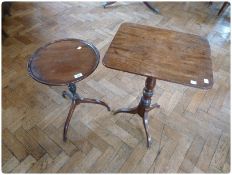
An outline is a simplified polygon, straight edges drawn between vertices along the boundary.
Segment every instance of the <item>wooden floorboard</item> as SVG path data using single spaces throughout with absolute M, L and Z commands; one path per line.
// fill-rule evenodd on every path
M 223 2 L 213 2 L 212 7 L 206 2 L 151 2 L 160 10 L 161 14 L 155 14 L 140 2 L 118 2 L 109 7 L 104 9 L 101 2 L 14 2 L 11 9 L 11 16 L 6 16 L 2 27 L 10 37 L 4 39 L 2 47 L 2 169 L 3 173 L 72 173 L 184 173 L 230 173 L 230 15 L 230 7 L 220 16 L 216 16 Z M 27 73 L 26 67 L 28 59 L 35 50 L 48 42 L 63 38 L 78 38 L 91 42 L 99 49 L 102 59 L 119 26 L 124 22 L 131 22 L 199 35 L 208 39 L 210 44 L 213 66 L 214 84 L 212 89 L 206 91 L 158 80 L 154 93 L 153 102 L 157 102 L 161 105 L 161 109 L 155 109 L 149 113 L 150 129 L 153 143 L 150 149 L 146 149 L 146 140 L 141 118 L 135 115 L 122 114 L 114 115 L 101 106 L 84 104 L 78 106 L 71 121 L 67 144 L 62 141 L 63 125 L 71 102 L 61 96 L 63 90 L 67 90 L 67 87 L 52 87 L 37 83 Z M 100 63 L 95 72 L 77 85 L 77 89 L 81 96 L 100 99 L 106 101 L 113 111 L 124 106 L 132 107 L 138 103 L 142 94 L 145 77 L 117 71 L 106 68 Z M 162 130 L 161 151 L 157 156 Z

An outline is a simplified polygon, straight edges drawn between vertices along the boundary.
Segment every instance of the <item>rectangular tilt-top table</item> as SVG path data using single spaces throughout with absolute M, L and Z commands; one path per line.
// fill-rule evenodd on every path
M 119 28 L 106 53 L 103 59 L 103 63 L 106 67 L 130 73 L 141 75 L 146 77 L 145 87 L 143 91 L 143 95 L 137 107 L 126 109 L 120 109 L 115 112 L 115 114 L 123 112 L 127 113 L 136 114 L 142 117 L 147 139 L 147 146 L 150 147 L 151 141 L 151 137 L 149 133 L 148 122 L 148 112 L 154 108 L 159 108 L 160 106 L 156 103 L 151 106 L 151 99 L 156 82 L 156 79 L 167 81 L 202 89 L 210 89 L 213 84 L 212 64 L 210 56 L 210 47 L 208 41 L 200 36 L 189 34 L 163 29 L 131 23 L 123 23 Z

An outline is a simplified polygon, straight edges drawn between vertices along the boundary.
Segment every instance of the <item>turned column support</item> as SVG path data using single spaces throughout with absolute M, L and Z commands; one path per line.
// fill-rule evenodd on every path
M 156 84 L 156 79 L 151 77 L 147 77 L 146 81 L 145 82 L 145 86 L 143 90 L 143 95 L 140 101 L 138 108 L 142 110 L 149 110 L 151 103 L 151 99 L 153 95 L 153 91 Z M 143 116 L 143 112 L 141 116 L 142 118 Z
M 153 95 L 153 91 L 155 87 L 156 83 L 156 79 L 152 77 L 147 77 L 146 81 L 145 82 L 145 86 L 143 90 L 143 95 L 137 107 L 133 108 L 126 108 L 120 109 L 114 112 L 114 114 L 120 113 L 124 113 L 137 114 L 143 119 L 143 123 L 146 134 L 147 140 L 147 147 L 149 148 L 151 144 L 151 137 L 149 133 L 149 121 L 148 112 L 153 109 L 155 108 L 159 108 L 161 106 L 157 104 L 156 103 L 152 105 L 151 104 L 151 99 Z

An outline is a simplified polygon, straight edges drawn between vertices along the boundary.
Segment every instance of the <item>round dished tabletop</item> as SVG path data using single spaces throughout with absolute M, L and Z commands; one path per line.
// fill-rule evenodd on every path
M 42 47 L 37 50 L 31 57 L 28 62 L 28 71 L 30 76 L 39 82 L 49 85 L 65 85 L 79 81 L 85 78 L 93 72 L 96 68 L 100 60 L 100 56 L 99 52 L 95 46 L 85 41 L 77 39 L 62 39 L 49 43 Z

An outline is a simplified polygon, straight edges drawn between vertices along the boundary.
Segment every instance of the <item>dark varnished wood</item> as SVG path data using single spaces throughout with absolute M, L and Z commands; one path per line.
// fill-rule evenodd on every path
M 120 27 L 103 59 L 103 64 L 107 67 L 144 76 L 149 76 L 154 77 L 157 79 L 168 81 L 194 87 L 205 89 L 211 88 L 213 84 L 212 64 L 210 56 L 210 47 L 207 40 L 199 36 L 163 29 L 131 23 L 123 23 Z M 191 80 L 196 81 L 198 84 L 191 84 Z M 204 79 L 208 79 L 209 83 L 204 83 Z
M 36 51 L 29 60 L 28 65 L 28 71 L 31 76 L 36 80 L 42 83 L 50 85 L 65 85 L 70 83 L 79 81 L 83 79 L 92 73 L 96 68 L 99 62 L 100 56 L 98 51 L 95 46 L 85 41 L 77 39 L 61 39 L 63 40 L 58 40 L 47 44 Z M 82 77 L 75 78 L 74 75 L 82 73 Z
M 146 1 L 142 2 L 151 10 L 156 13 L 159 14 L 160 14 L 159 10 L 156 8 L 152 6 L 151 6 L 149 2 L 144 2 Z
M 151 10 L 156 13 L 159 14 L 160 13 L 159 10 L 153 7 L 148 3 L 150 2 L 144 2 L 146 1 L 142 2 Z M 103 6 L 105 8 L 117 2 L 118 1 L 110 1 L 106 2 Z
M 133 108 L 123 108 L 118 110 L 114 112 L 114 114 L 123 113 L 137 114 L 141 117 L 142 117 L 147 139 L 147 147 L 150 147 L 151 143 L 151 137 L 149 133 L 148 116 L 148 112 L 153 109 L 155 108 L 159 108 L 161 106 L 157 104 L 156 103 L 152 105 L 151 104 L 151 99 L 153 95 L 153 91 L 156 83 L 156 79 L 152 77 L 147 77 L 145 84 L 145 87 L 143 91 L 143 95 L 138 106 Z
M 213 82 L 212 65 L 210 55 L 210 47 L 207 40 L 195 35 L 178 32 L 136 24 L 129 23 L 125 23 L 120 26 L 103 60 L 103 63 L 106 67 L 131 73 L 142 75 L 147 77 L 144 90 L 143 91 L 143 95 L 138 106 L 134 108 L 125 108 L 117 110 L 114 114 L 121 113 L 137 114 L 142 117 L 147 139 L 147 147 L 150 147 L 151 143 L 151 137 L 149 133 L 148 116 L 148 112 L 153 109 L 161 107 L 157 104 L 151 105 L 151 99 L 156 82 L 156 79 L 164 80 L 190 86 L 205 89 L 212 88 Z
M 64 98 L 69 97 L 72 101 L 72 103 L 67 117 L 65 123 L 63 133 L 63 140 L 66 141 L 67 139 L 67 134 L 69 126 L 69 124 L 71 120 L 73 113 L 77 105 L 78 105 L 82 103 L 87 103 L 98 104 L 106 107 L 108 111 L 110 111 L 110 107 L 104 102 L 99 100 L 86 98 L 81 98 L 77 92 L 76 91 L 76 85 L 74 83 L 70 83 L 68 86 L 70 93 L 63 91 L 63 94 L 62 94 Z
M 69 111 L 68 115 L 65 122 L 63 133 L 63 141 L 67 141 L 67 134 L 69 126 L 69 124 L 71 120 L 72 116 L 76 106 L 78 103 L 76 103 L 76 100 L 72 100 L 72 101 Z
M 218 15 L 219 17 L 222 13 L 223 11 L 224 13 L 225 9 L 231 4 L 228 2 L 224 2 L 221 8 L 218 13 Z
M 31 77 L 37 81 L 44 84 L 49 85 L 68 85 L 70 93 L 65 91 L 63 91 L 62 97 L 69 97 L 72 101 L 67 118 L 66 119 L 63 132 L 63 140 L 66 141 L 67 139 L 67 134 L 70 122 L 74 111 L 77 105 L 84 103 L 90 103 L 102 105 L 106 107 L 110 112 L 110 107 L 104 102 L 99 100 L 86 98 L 81 98 L 76 91 L 76 87 L 75 83 L 83 79 L 91 74 L 96 68 L 99 63 L 100 56 L 99 52 L 95 46 L 85 41 L 77 39 L 62 39 L 49 43 L 42 47 L 37 50 L 28 61 L 28 72 Z M 82 76 L 76 77 L 74 75 L 80 74 L 81 72 Z

